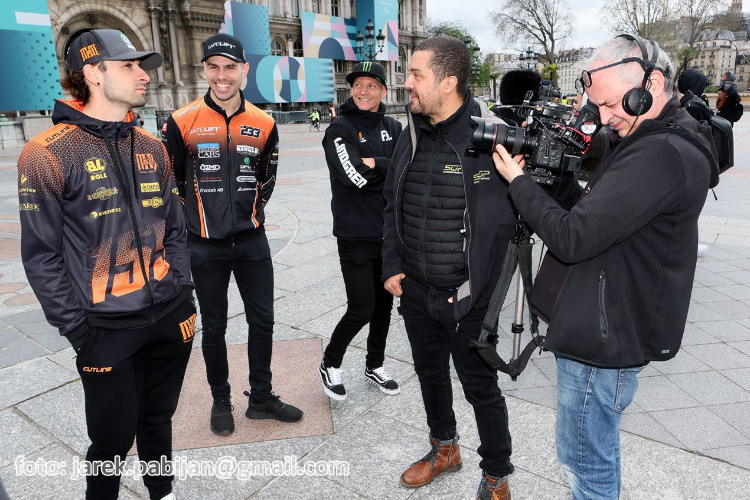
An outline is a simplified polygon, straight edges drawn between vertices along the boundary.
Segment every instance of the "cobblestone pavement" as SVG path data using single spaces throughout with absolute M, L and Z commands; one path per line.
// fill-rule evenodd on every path
M 195 402 L 206 397 L 207 385 L 184 389 L 175 425 L 176 459 L 216 460 L 227 455 L 243 460 L 349 461 L 349 474 L 320 477 L 264 474 L 244 478 L 192 477 L 175 481 L 175 495 L 181 499 L 369 498 L 373 499 L 472 498 L 480 479 L 477 430 L 454 372 L 455 404 L 465 468 L 416 491 L 401 487 L 397 479 L 404 468 L 428 452 L 427 430 L 421 397 L 402 320 L 394 309 L 385 365 L 404 388 L 399 396 L 385 396 L 363 380 L 366 334 L 360 333 L 348 351 L 343 366 L 349 397 L 345 402 L 330 402 L 320 389 L 315 368 L 322 355 L 321 350 L 345 308 L 345 295 L 331 230 L 330 187 L 320 141 L 324 134 L 308 132 L 306 124 L 281 126 L 280 181 L 268 207 L 267 228 L 275 265 L 276 364 L 293 359 L 294 370 L 275 369 L 275 384 L 281 396 L 307 410 L 305 428 L 267 429 L 245 418 L 243 400 L 235 398 L 237 429 L 245 428 L 248 439 L 217 444 L 204 424 L 185 446 L 178 432 L 186 419 L 207 423 L 209 408 Z M 746 486 L 750 481 L 750 196 L 750 120 L 735 127 L 736 167 L 723 175 L 715 198 L 710 194 L 700 220 L 700 241 L 709 248 L 699 256 L 687 328 L 680 353 L 670 362 L 652 363 L 641 373 L 638 393 L 622 420 L 623 499 L 746 499 Z M 21 262 L 15 163 L 20 150 L 0 150 L 0 451 L 0 476 L 12 499 L 83 498 L 84 482 L 66 477 L 17 476 L 15 458 L 74 461 L 82 458 L 88 445 L 83 408 L 83 395 L 71 348 L 46 321 L 26 280 Z M 516 383 L 502 376 L 501 387 L 507 396 L 516 470 L 510 484 L 516 499 L 563 499 L 571 495 L 554 453 L 555 389 L 555 360 L 547 353 L 535 356 Z M 239 350 L 246 339 L 246 323 L 238 289 L 231 284 L 227 341 Z M 502 312 L 500 353 L 508 357 L 511 348 L 510 331 L 513 303 L 509 301 Z M 123 478 L 120 498 L 149 498 L 141 480 Z M 190 368 L 198 371 L 203 362 L 198 333 Z M 242 356 L 236 356 L 231 369 L 243 379 L 247 369 Z

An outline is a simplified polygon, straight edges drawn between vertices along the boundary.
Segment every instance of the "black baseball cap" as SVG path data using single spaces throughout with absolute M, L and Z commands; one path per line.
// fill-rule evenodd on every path
M 92 64 L 102 61 L 116 61 L 139 60 L 143 69 L 148 70 L 158 69 L 163 63 L 163 58 L 160 53 L 152 51 L 138 51 L 130 41 L 121 31 L 113 29 L 97 29 L 85 32 L 75 38 L 69 47 L 66 56 L 67 67 L 71 71 L 81 70 L 86 64 Z
M 385 86 L 387 87 L 385 69 L 380 64 L 369 61 L 357 63 L 352 70 L 346 77 L 346 80 L 351 86 L 358 77 L 368 77 L 373 78 L 381 82 Z
M 229 34 L 221 33 L 212 36 L 203 42 L 203 57 L 201 63 L 210 57 L 216 55 L 224 56 L 237 62 L 246 62 L 244 49 L 239 39 Z

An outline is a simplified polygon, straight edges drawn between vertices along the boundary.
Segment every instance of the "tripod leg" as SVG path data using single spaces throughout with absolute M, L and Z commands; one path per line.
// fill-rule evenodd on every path
M 513 351 L 511 359 L 512 360 L 518 359 L 521 349 L 521 335 L 524 330 L 523 320 L 524 304 L 524 286 L 522 277 L 519 270 L 517 277 L 517 287 L 515 311 L 515 317 L 512 325 L 513 341 Z

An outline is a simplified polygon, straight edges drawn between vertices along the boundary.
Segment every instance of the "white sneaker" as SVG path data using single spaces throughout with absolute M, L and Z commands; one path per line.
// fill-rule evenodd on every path
M 330 398 L 337 401 L 342 401 L 347 398 L 347 394 L 343 384 L 342 370 L 340 368 L 328 367 L 322 362 L 319 368 L 319 371 L 323 385 L 323 389 L 326 395 Z
M 170 494 L 162 498 L 161 500 L 176 500 L 175 494 L 171 493 Z
M 708 245 L 700 244 L 698 246 L 698 254 L 700 255 L 704 253 L 709 250 L 710 247 Z
M 366 380 L 378 386 L 383 393 L 390 395 L 395 395 L 401 392 L 398 384 L 387 372 L 385 368 L 381 366 L 381 367 L 371 370 L 366 367 L 365 374 Z

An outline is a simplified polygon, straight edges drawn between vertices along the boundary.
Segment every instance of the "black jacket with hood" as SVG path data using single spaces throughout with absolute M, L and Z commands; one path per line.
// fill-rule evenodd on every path
M 633 133 L 619 142 L 605 159 L 575 206 L 569 211 L 560 207 L 527 176 L 517 176 L 510 185 L 510 193 L 519 212 L 559 260 L 569 265 L 552 310 L 545 347 L 553 352 L 596 366 L 618 368 L 642 365 L 653 360 L 666 360 L 675 356 L 680 346 L 688 311 L 697 257 L 698 219 L 709 189 L 718 183 L 718 164 L 711 157 L 711 130 L 707 124 L 695 122 L 673 97 L 656 119 L 643 121 Z M 692 135 L 689 141 L 664 124 L 672 121 Z M 542 280 L 543 266 L 536 283 Z
M 383 212 L 385 205 L 383 186 L 392 154 L 402 129 L 401 123 L 391 117 L 385 116 L 385 106 L 382 102 L 377 112 L 360 111 L 351 98 L 340 108 L 340 116 L 327 128 L 322 142 L 329 170 L 332 194 L 331 207 L 333 218 L 333 235 L 338 238 L 381 242 L 383 238 Z M 371 168 L 363 162 L 361 158 L 374 158 L 375 167 Z
M 57 101 L 52 119 L 55 126 L 29 141 L 18 159 L 18 178 L 22 257 L 28 280 L 41 304 L 48 321 L 77 348 L 83 343 L 90 326 L 125 328 L 146 326 L 155 323 L 188 298 L 193 285 L 190 279 L 190 265 L 183 212 L 167 153 L 159 140 L 137 126 L 130 113 L 126 122 L 104 122 L 82 114 L 83 105 L 77 101 Z
M 460 108 L 460 115 L 453 125 L 448 128 L 442 137 L 454 150 L 460 162 L 466 200 L 466 210 L 464 216 L 465 256 L 469 279 L 454 291 L 453 312 L 457 321 L 463 318 L 478 303 L 489 286 L 493 287 L 499 276 L 495 271 L 502 262 L 508 241 L 497 241 L 501 226 L 515 226 L 516 216 L 508 192 L 508 185 L 497 172 L 489 155 L 475 156 L 465 151 L 472 143 L 472 136 L 476 125 L 470 120 L 470 116 L 481 116 L 481 107 L 469 96 L 469 103 Z M 420 124 L 427 117 L 412 115 L 407 105 L 408 124 L 398 141 L 388 172 L 384 189 L 386 204 L 384 215 L 383 280 L 403 272 L 402 253 L 404 249 L 402 207 L 404 183 L 407 171 L 414 160 L 416 145 L 424 132 Z

